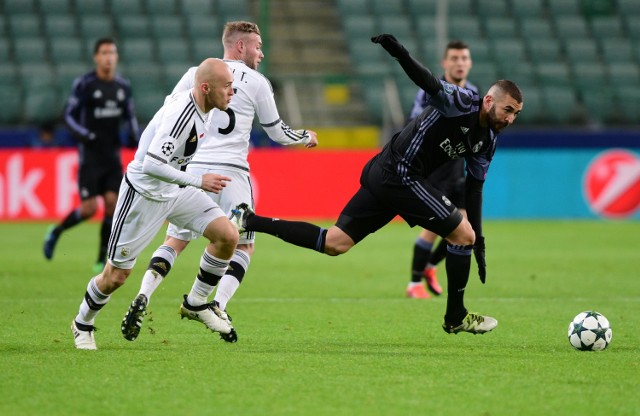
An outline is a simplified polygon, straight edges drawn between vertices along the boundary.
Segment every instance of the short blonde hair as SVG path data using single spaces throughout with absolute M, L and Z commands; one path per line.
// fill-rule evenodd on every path
M 222 42 L 225 47 L 231 46 L 237 39 L 237 35 L 243 35 L 253 33 L 260 35 L 260 31 L 257 24 L 251 22 L 243 21 L 234 21 L 230 22 L 227 22 L 224 27 L 222 39 Z

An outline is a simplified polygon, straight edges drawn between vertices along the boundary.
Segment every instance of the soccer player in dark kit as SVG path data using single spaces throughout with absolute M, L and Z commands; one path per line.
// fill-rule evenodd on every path
M 443 292 L 437 278 L 436 266 L 446 255 L 446 240 L 442 239 L 434 250 L 434 245 L 437 235 L 429 230 L 422 229 L 414 244 L 411 266 L 411 279 L 406 290 L 407 297 L 426 299 L 430 297 L 422 283 L 424 277 L 428 290 L 438 296 Z M 471 52 L 468 45 L 460 40 L 448 42 L 441 63 L 444 72 L 441 79 L 451 84 L 478 92 L 478 88 L 466 79 L 472 66 Z M 458 209 L 465 215 L 464 194 L 465 169 L 463 157 L 441 166 L 427 178 L 431 185 L 443 192 Z M 417 94 L 409 117 L 409 121 L 419 116 L 429 104 L 430 97 L 424 90 L 420 89 Z
M 102 38 L 95 43 L 93 58 L 96 66 L 94 70 L 74 80 L 72 93 L 67 103 L 64 114 L 65 122 L 79 142 L 79 165 L 78 180 L 81 203 L 80 207 L 73 209 L 56 227 L 51 227 L 46 236 L 43 249 L 45 257 L 49 260 L 53 259 L 54 250 L 59 238 L 64 231 L 93 216 L 98 208 L 98 196 L 102 196 L 104 204 L 104 217 L 101 225 L 99 254 L 94 269 L 98 274 L 104 266 L 107 247 L 111 229 L 112 220 L 123 171 L 120 156 L 121 143 L 120 138 L 121 122 L 126 122 L 128 129 L 128 140 L 130 145 L 138 142 L 138 125 L 135 115 L 129 82 L 116 73 L 118 58 L 116 44 L 112 39 Z
M 482 229 L 482 190 L 487 172 L 496 148 L 497 134 L 514 122 L 523 105 L 522 92 L 516 84 L 507 80 L 499 80 L 491 86 L 485 96 L 438 79 L 426 68 L 414 59 L 393 35 L 383 34 L 372 38 L 373 42 L 379 44 L 398 61 L 411 80 L 430 95 L 429 106 L 400 132 L 394 135 L 388 144 L 364 166 L 360 180 L 361 187 L 343 209 L 335 225 L 327 230 L 306 222 L 287 221 L 259 216 L 242 204 L 233 211 L 232 219 L 241 231 L 246 230 L 271 234 L 293 244 L 333 256 L 344 253 L 368 235 L 378 230 L 399 214 L 410 226 L 421 226 L 447 239 L 446 269 L 448 282 L 447 305 L 442 328 L 448 333 L 468 332 L 476 334 L 491 331 L 497 326 L 497 320 L 491 317 L 469 312 L 464 305 L 464 295 L 469 276 L 472 251 L 476 257 L 480 279 L 484 284 L 486 276 L 485 247 Z M 439 191 L 432 186 L 426 178 L 441 165 L 463 157 L 466 161 L 466 178 L 465 193 L 468 219 Z

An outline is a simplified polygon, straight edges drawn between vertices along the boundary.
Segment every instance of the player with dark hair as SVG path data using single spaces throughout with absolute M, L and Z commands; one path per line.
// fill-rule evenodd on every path
M 112 224 L 112 220 L 123 170 L 120 155 L 121 144 L 120 131 L 123 121 L 127 124 L 129 144 L 138 143 L 138 126 L 129 82 L 116 73 L 118 54 L 115 42 L 108 38 L 101 38 L 95 43 L 93 58 L 96 66 L 94 70 L 74 80 L 72 93 L 67 103 L 64 113 L 65 122 L 79 142 L 79 159 L 78 182 L 81 202 L 80 207 L 75 208 L 56 226 L 52 226 L 46 236 L 43 249 L 45 257 L 51 261 L 55 247 L 62 233 L 94 215 L 98 208 L 98 196 L 102 196 L 104 204 L 104 215 L 100 232 L 100 247 L 94 271 L 99 272 L 105 264 L 107 247 Z
M 497 319 L 469 312 L 464 305 L 464 295 L 469 276 L 472 251 L 476 258 L 481 281 L 485 283 L 486 271 L 484 237 L 482 231 L 482 190 L 487 172 L 496 148 L 498 133 L 513 123 L 523 105 L 522 93 L 516 83 L 502 79 L 492 85 L 485 96 L 438 79 L 426 68 L 416 61 L 392 35 L 382 34 L 371 39 L 398 60 L 410 79 L 430 95 L 429 106 L 401 131 L 395 134 L 382 150 L 364 166 L 360 180 L 361 187 L 343 209 L 335 225 L 326 230 L 310 223 L 280 220 L 256 215 L 249 207 L 239 206 L 234 210 L 232 218 L 241 231 L 245 230 L 268 233 L 293 244 L 333 256 L 344 253 L 368 235 L 378 230 L 399 214 L 410 226 L 420 225 L 446 238 L 448 243 L 446 267 L 448 283 L 447 305 L 442 328 L 448 333 L 468 332 L 473 333 L 485 333 L 497 327 Z M 438 190 L 426 178 L 444 163 L 464 157 L 466 161 L 465 191 L 468 219 Z
M 430 298 L 429 294 L 421 282 L 425 279 L 427 287 L 433 294 L 438 295 L 442 294 L 442 289 L 438 281 L 435 267 L 446 255 L 446 240 L 442 238 L 436 249 L 432 250 L 438 234 L 423 228 L 415 241 L 411 266 L 411 278 L 406 290 L 407 298 Z M 444 72 L 441 79 L 449 83 L 478 93 L 478 88 L 467 80 L 472 63 L 469 47 L 466 43 L 459 40 L 455 40 L 447 43 L 441 63 Z M 461 158 L 443 165 L 428 177 L 428 181 L 450 199 L 463 215 L 467 215 L 464 206 L 464 159 Z M 416 96 L 410 116 L 409 121 L 419 116 L 428 105 L 430 97 L 424 90 L 420 89 Z

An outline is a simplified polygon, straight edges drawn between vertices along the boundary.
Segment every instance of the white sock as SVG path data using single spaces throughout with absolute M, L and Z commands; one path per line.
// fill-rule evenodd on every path
M 233 265 L 228 268 L 242 268 L 238 270 L 234 270 L 235 275 L 226 273 L 222 278 L 218 286 L 214 299 L 219 305 L 222 310 L 225 310 L 228 302 L 233 296 L 239 287 L 240 283 L 237 276 L 241 276 L 241 279 L 248 269 L 250 262 L 250 256 L 244 251 L 236 249 L 230 261 Z
M 188 303 L 193 306 L 199 306 L 207 303 L 208 298 L 214 290 L 215 286 L 227 270 L 230 260 L 221 259 L 209 254 L 205 249 L 200 261 L 200 272 L 196 278 L 187 299 Z M 205 280 L 216 283 L 208 283 Z
M 144 294 L 150 303 L 151 296 L 169 272 L 175 262 L 177 255 L 175 251 L 172 247 L 165 245 L 160 245 L 152 255 L 148 268 L 143 277 L 139 294 Z
M 144 294 L 150 304 L 150 299 L 155 290 L 156 290 L 163 280 L 164 277 L 155 271 L 153 270 L 146 270 L 145 274 L 144 274 L 139 292 L 139 294 Z
M 215 295 L 214 300 L 218 302 L 220 309 L 225 310 L 228 302 L 235 293 L 239 287 L 240 283 L 235 276 L 229 275 L 228 274 L 222 277 Z
M 95 282 L 95 277 L 93 277 L 88 284 L 86 294 L 85 292 L 85 297 L 81 303 L 78 314 L 75 319 L 77 323 L 88 325 L 93 325 L 96 317 L 101 309 L 110 299 L 110 295 L 106 295 L 99 290 Z M 88 306 L 90 301 L 92 307 Z M 87 300 L 89 297 L 89 302 Z
M 187 297 L 187 301 L 189 305 L 194 306 L 199 306 L 207 303 L 208 298 L 211 294 L 215 287 L 208 284 L 196 278 L 194 282 L 191 290 Z

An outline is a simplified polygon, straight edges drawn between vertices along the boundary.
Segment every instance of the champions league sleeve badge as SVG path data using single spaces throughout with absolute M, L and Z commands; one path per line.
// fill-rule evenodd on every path
M 164 155 L 168 157 L 169 156 L 173 153 L 174 149 L 174 144 L 171 142 L 165 142 L 162 146 L 161 148 Z

